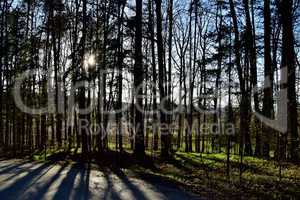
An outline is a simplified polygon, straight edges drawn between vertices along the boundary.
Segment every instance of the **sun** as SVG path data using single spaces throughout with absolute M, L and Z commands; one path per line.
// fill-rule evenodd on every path
M 87 62 L 89 66 L 94 66 L 96 63 L 95 59 L 95 55 L 93 54 L 91 54 L 88 58 Z
M 94 68 L 96 64 L 96 62 L 95 55 L 93 54 L 89 54 L 85 56 L 84 67 L 86 70 L 89 69 Z

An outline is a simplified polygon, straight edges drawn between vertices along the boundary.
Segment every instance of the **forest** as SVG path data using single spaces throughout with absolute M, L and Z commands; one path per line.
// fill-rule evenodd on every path
M 300 136 L 299 132 L 300 78 L 300 0 L 0 0 L 0 199 L 213 199 L 300 199 Z

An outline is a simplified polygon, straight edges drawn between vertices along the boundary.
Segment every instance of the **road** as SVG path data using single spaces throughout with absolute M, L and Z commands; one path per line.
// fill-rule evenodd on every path
M 86 164 L 50 164 L 21 160 L 13 159 L 11 160 L 4 160 L 0 161 L 0 199 L 5 200 L 17 200 L 53 199 L 59 200 L 70 199 L 75 199 L 82 200 L 86 199 L 125 200 L 162 200 L 166 199 L 175 200 L 181 200 L 200 199 L 193 195 L 189 194 L 178 187 L 172 184 L 161 181 L 150 182 L 133 176 L 129 177 L 119 173 L 115 173 L 110 170 L 101 170 Z

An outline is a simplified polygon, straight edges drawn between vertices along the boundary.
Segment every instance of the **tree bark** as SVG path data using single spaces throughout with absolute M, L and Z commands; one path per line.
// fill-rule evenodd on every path
M 297 110 L 296 87 L 296 73 L 295 54 L 294 45 L 295 45 L 293 29 L 293 0 L 281 0 L 280 3 L 281 22 L 283 27 L 282 32 L 282 66 L 281 66 L 284 71 L 286 67 L 287 74 L 281 72 L 282 80 L 287 80 L 287 85 L 285 84 L 281 86 L 281 89 L 287 89 L 288 93 L 288 115 L 287 113 L 288 118 L 287 122 L 288 122 L 289 147 L 288 154 L 290 160 L 296 162 L 299 158 L 299 147 L 298 122 L 297 118 L 298 116 Z
M 144 136 L 144 129 L 143 108 L 142 110 L 143 104 L 143 100 L 141 97 L 143 93 L 143 80 L 144 76 L 143 65 L 142 42 L 142 0 L 136 0 L 136 10 L 135 25 L 136 23 L 135 32 L 135 54 L 134 77 L 134 83 L 135 91 L 134 89 L 135 95 L 134 93 L 135 99 L 135 144 L 134 153 L 137 157 L 141 158 L 145 155 Z
M 156 6 L 157 28 L 157 47 L 158 57 L 159 79 L 159 83 L 160 103 L 160 107 L 162 108 L 166 108 L 165 101 L 167 97 L 167 92 L 166 94 L 164 83 L 165 85 L 165 67 L 163 59 L 165 54 L 163 49 L 162 26 L 161 0 L 156 0 Z M 161 156 L 165 158 L 168 158 L 170 154 L 169 134 L 169 130 L 164 126 L 168 126 L 168 121 L 166 113 L 161 109 L 160 109 L 161 137 Z

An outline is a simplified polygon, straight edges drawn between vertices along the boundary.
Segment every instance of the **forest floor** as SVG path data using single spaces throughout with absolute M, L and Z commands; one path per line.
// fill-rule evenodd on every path
M 282 163 L 281 176 L 281 180 L 279 177 L 279 167 L 277 162 L 271 160 L 269 161 L 252 157 L 244 157 L 242 175 L 240 179 L 240 167 L 239 156 L 233 154 L 230 158 L 230 175 L 228 178 L 226 171 L 226 155 L 221 153 L 219 154 L 203 154 L 178 152 L 168 161 L 156 161 L 157 170 L 147 169 L 140 167 L 140 174 L 148 175 L 150 174 L 177 182 L 183 185 L 191 191 L 207 199 L 300 199 L 300 166 L 289 163 Z
M 18 159 L 0 160 L 0 199 L 7 200 L 13 200 L 20 199 L 24 200 L 55 199 L 59 200 L 66 199 L 78 199 L 82 200 L 86 199 L 125 200 L 129 199 L 144 200 L 150 200 L 171 199 L 178 200 L 201 199 L 196 196 L 182 190 L 175 184 L 164 182 L 161 180 L 150 180 L 139 178 L 133 175 L 126 175 L 122 170 L 118 170 L 106 168 L 99 168 L 99 165 L 88 163 L 72 162 L 74 163 L 64 162 L 49 163 Z
M 243 166 L 243 172 L 240 179 L 240 164 L 238 155 L 231 155 L 230 160 L 230 176 L 226 176 L 226 155 L 222 153 L 218 154 L 206 154 L 177 152 L 168 160 L 162 160 L 148 152 L 146 158 L 142 161 L 136 161 L 131 153 L 125 152 L 121 154 L 111 151 L 100 157 L 92 155 L 87 159 L 80 158 L 80 154 L 73 154 L 62 152 L 48 154 L 47 161 L 37 163 L 49 163 L 49 167 L 54 165 L 50 163 L 55 163 L 56 172 L 43 183 L 36 189 L 47 187 L 51 191 L 49 195 L 54 195 L 55 191 L 59 190 L 59 183 L 63 184 L 65 179 L 66 184 L 74 185 L 73 189 L 67 188 L 68 192 L 64 192 L 60 195 L 70 195 L 77 198 L 76 190 L 83 190 L 77 188 L 75 178 L 81 180 L 80 175 L 75 174 L 85 174 L 84 170 L 92 168 L 94 172 L 88 177 L 93 181 L 89 181 L 89 186 L 99 187 L 103 192 L 96 191 L 96 195 L 90 194 L 92 196 L 103 199 L 108 193 L 110 199 L 127 199 L 128 195 L 132 195 L 138 199 L 191 199 L 191 193 L 196 200 L 198 195 L 203 199 L 300 199 L 300 166 L 289 163 L 282 163 L 281 180 L 279 177 L 279 167 L 277 162 L 270 160 L 268 161 L 252 157 L 244 157 Z M 8 174 L 4 177 L 14 177 L 18 171 L 14 171 L 14 165 L 4 160 L 0 162 L 0 200 L 2 194 L 8 194 L 14 190 L 5 189 L 2 185 L 3 181 L 3 174 Z M 42 172 L 37 173 L 33 170 L 35 178 L 27 180 L 25 186 L 16 184 L 16 191 L 20 188 L 27 191 L 26 187 L 40 182 L 38 176 L 45 177 Z M 67 166 L 72 169 L 83 165 L 82 169 L 72 172 L 61 168 Z M 34 160 L 43 160 L 44 155 L 42 153 L 33 155 Z M 71 181 L 58 174 L 62 173 L 66 174 L 70 173 Z M 102 177 L 103 181 L 93 180 L 96 175 Z M 109 184 L 113 185 L 109 191 L 104 192 Z M 115 177 L 116 182 L 108 180 L 110 176 Z M 13 171 L 6 173 L 7 168 L 13 168 Z M 23 167 L 18 166 L 16 170 L 23 170 Z M 77 180 L 77 185 L 82 183 Z M 55 182 L 54 187 L 50 182 Z M 31 193 L 26 194 L 31 194 L 34 189 L 30 189 Z M 98 172 L 103 175 L 97 175 Z

